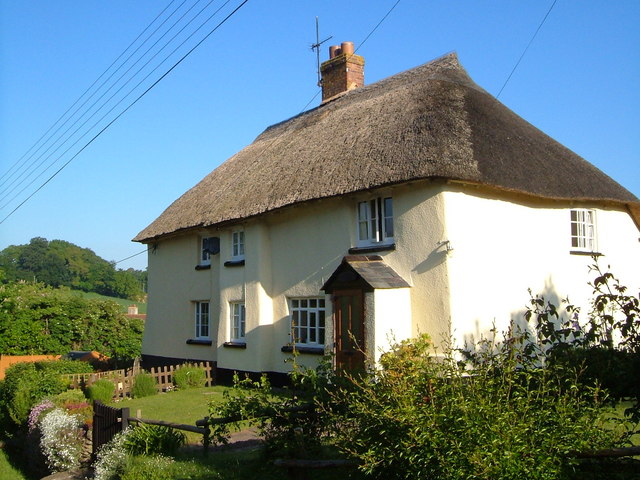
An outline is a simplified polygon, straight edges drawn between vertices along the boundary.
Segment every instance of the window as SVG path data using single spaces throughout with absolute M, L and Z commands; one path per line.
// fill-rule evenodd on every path
M 210 339 L 210 323 L 209 302 L 195 302 L 195 335 L 197 339 Z
M 393 225 L 393 209 L 391 197 L 379 197 L 374 199 L 358 203 L 357 215 L 358 219 L 358 242 L 360 246 L 365 246 L 380 243 L 393 243 L 394 230 Z
M 325 298 L 310 298 L 308 299 L 291 299 L 291 328 L 292 342 L 297 344 L 312 345 L 324 345 L 325 341 Z
M 244 302 L 237 302 L 235 303 L 231 303 L 231 341 L 245 343 L 245 306 Z
M 573 209 L 571 212 L 571 245 L 573 249 L 590 252 L 595 252 L 596 250 L 595 211 L 587 209 Z
M 203 266 L 210 265 L 211 261 L 211 255 L 218 254 L 220 249 L 219 244 L 219 237 L 202 237 L 200 243 L 200 254 L 199 265 Z
M 232 234 L 232 259 L 235 261 L 244 259 L 244 231 L 234 231 Z
M 210 265 L 210 253 L 208 249 L 209 238 L 204 236 L 201 240 L 200 256 L 199 263 L 201 265 Z

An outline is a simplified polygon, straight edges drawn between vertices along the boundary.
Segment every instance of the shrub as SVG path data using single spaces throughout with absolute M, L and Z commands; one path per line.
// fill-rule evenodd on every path
M 69 404 L 76 404 L 86 402 L 86 398 L 82 390 L 76 389 L 71 389 L 60 393 L 51 399 L 57 407 L 64 407 Z
M 111 480 L 120 479 L 122 474 L 126 468 L 128 458 L 126 449 L 124 445 L 127 435 L 130 430 L 116 434 L 112 440 L 101 447 L 96 456 L 96 460 L 94 464 L 94 480 Z
M 12 421 L 14 427 L 25 425 L 31 408 L 46 397 L 58 394 L 66 390 L 67 384 L 53 368 L 42 368 L 42 366 L 52 362 L 40 362 L 39 364 L 29 363 L 17 363 L 7 369 L 1 392 L 0 407 L 3 411 L 3 417 Z
M 326 412 L 337 426 L 338 445 L 361 462 L 363 472 L 377 478 L 428 478 L 436 480 L 470 478 L 499 480 L 517 478 L 540 479 L 562 478 L 570 470 L 573 461 L 567 453 L 622 445 L 626 435 L 608 424 L 601 401 L 604 395 L 598 388 L 582 384 L 576 371 L 559 371 L 551 367 L 537 368 L 522 363 L 523 338 L 511 338 L 502 345 L 490 344 L 477 348 L 473 363 L 460 361 L 450 349 L 440 357 L 432 356 L 429 342 L 423 337 L 394 346 L 381 362 L 381 368 L 368 378 L 353 378 L 351 385 L 333 392 L 333 403 L 341 407 Z
M 156 383 L 154 377 L 147 373 L 139 373 L 134 378 L 132 392 L 132 396 L 135 398 L 139 398 L 143 397 L 150 396 L 157 394 Z
M 175 453 L 179 447 L 185 444 L 186 440 L 186 436 L 181 431 L 164 426 L 144 424 L 139 424 L 129 432 L 125 440 L 124 445 L 128 452 L 137 455 L 169 455 Z
M 185 364 L 176 369 L 173 374 L 173 384 L 179 389 L 184 389 L 202 387 L 206 384 L 206 373 L 204 368 L 189 364 Z
M 57 374 L 71 374 L 90 373 L 94 371 L 93 367 L 87 362 L 65 359 L 60 359 L 53 361 L 45 361 L 35 362 L 36 369 Z
M 83 448 L 83 433 L 80 420 L 78 416 L 70 414 L 61 409 L 57 408 L 44 415 L 39 424 L 42 436 L 41 437 L 40 444 L 48 466 L 52 472 L 58 472 L 73 469 L 79 466 Z
M 31 363 L 20 363 L 12 365 L 7 369 L 0 393 L 0 417 L 11 422 L 13 428 L 25 425 L 30 409 L 44 398 L 56 395 L 67 390 L 67 382 L 61 378 L 61 374 L 68 373 L 82 373 L 92 371 L 92 367 L 84 362 L 76 362 L 68 360 L 59 360 L 55 361 L 46 361 Z
M 96 400 L 102 403 L 107 403 L 112 400 L 115 391 L 115 387 L 114 383 L 109 380 L 105 379 L 99 379 L 87 388 L 87 397 L 91 400 L 96 401 Z
M 311 459 L 321 453 L 324 440 L 331 434 L 332 426 L 324 412 L 318 412 L 328 406 L 332 399 L 328 392 L 330 388 L 336 388 L 345 381 L 334 374 L 330 361 L 327 357 L 316 369 L 306 369 L 295 364 L 294 370 L 290 375 L 292 390 L 275 396 L 267 377 L 263 375 L 259 381 L 253 381 L 248 378 L 241 380 L 234 374 L 234 388 L 223 393 L 224 399 L 222 403 L 212 403 L 209 408 L 210 418 L 223 417 L 234 417 L 256 426 L 264 439 L 267 450 L 271 455 L 300 458 L 304 455 Z M 231 428 L 239 428 L 238 424 L 218 424 L 214 423 L 210 425 L 213 440 L 220 443 L 226 443 Z

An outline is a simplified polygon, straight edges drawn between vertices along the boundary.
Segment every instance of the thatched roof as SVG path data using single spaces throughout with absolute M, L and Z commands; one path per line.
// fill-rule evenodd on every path
M 230 158 L 172 204 L 150 225 L 137 235 L 135 241 L 148 242 L 163 236 L 192 229 L 234 222 L 294 204 L 413 180 L 433 178 L 459 180 L 550 199 L 610 201 L 638 212 L 640 203 L 636 197 L 598 169 L 521 118 L 474 83 L 460 64 L 455 54 L 449 54 L 426 64 L 364 87 L 350 91 L 314 109 L 268 128 L 250 145 Z

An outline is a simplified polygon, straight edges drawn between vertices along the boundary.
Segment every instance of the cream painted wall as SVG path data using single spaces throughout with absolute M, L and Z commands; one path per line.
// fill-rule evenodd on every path
M 396 250 L 384 256 L 386 262 L 411 285 L 411 301 L 412 337 L 425 332 L 437 343 L 442 339 L 443 333 L 449 330 L 450 306 L 448 301 L 449 291 L 449 283 L 445 250 L 441 243 L 446 237 L 442 185 L 437 183 L 418 182 L 394 188 L 392 192 L 394 205 L 394 222 Z
M 378 362 L 382 354 L 387 351 L 391 345 L 398 343 L 413 336 L 411 309 L 411 288 L 376 289 L 370 294 L 373 298 L 373 325 L 367 325 L 367 342 L 369 346 L 368 356 Z
M 446 257 L 450 277 L 452 333 L 459 345 L 463 342 L 476 340 L 481 336 L 487 336 L 494 322 L 499 331 L 504 331 L 512 318 L 521 318 L 529 301 L 528 288 L 558 305 L 560 301 L 568 296 L 571 302 L 582 307 L 586 313 L 592 289 L 586 284 L 595 277 L 588 272 L 592 261 L 590 256 L 571 254 L 570 233 L 570 207 L 550 203 L 538 204 L 494 199 L 479 191 L 475 193 L 453 189 L 445 193 L 447 239 L 453 249 Z M 627 212 L 596 208 L 599 250 L 603 255 L 598 263 L 604 267 L 610 265 L 615 273 L 626 280 L 628 287 L 639 288 L 640 248 L 638 242 L 638 231 Z
M 217 282 L 212 282 L 211 270 L 195 271 L 198 260 L 200 238 L 194 235 L 174 238 L 159 242 L 155 248 L 151 247 L 148 255 L 149 291 L 148 310 L 142 349 L 143 354 L 170 357 L 209 360 L 216 361 L 216 349 L 206 346 L 191 346 L 186 344 L 187 339 L 195 337 L 195 301 L 211 301 L 210 308 L 213 312 L 217 307 L 216 299 L 211 296 L 212 287 Z M 217 326 L 214 315 L 210 332 L 216 332 Z

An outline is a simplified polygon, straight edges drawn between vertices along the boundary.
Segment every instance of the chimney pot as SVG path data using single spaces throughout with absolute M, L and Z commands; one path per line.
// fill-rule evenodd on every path
M 322 63 L 321 67 L 322 83 L 322 101 L 324 102 L 344 92 L 360 87 L 364 85 L 364 66 L 365 62 L 363 57 L 354 53 L 354 46 L 353 42 L 342 42 L 340 46 L 335 45 L 329 47 L 329 60 Z
M 342 41 L 340 50 L 341 50 L 340 54 L 354 54 L 354 46 L 353 42 L 343 42 Z

